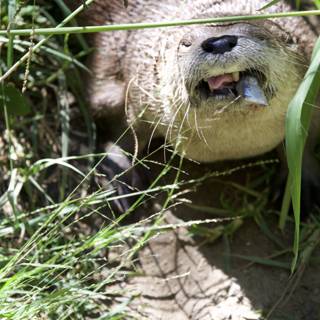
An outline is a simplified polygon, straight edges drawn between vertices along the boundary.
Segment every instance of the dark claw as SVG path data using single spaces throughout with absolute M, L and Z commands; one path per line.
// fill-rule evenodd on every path
M 99 166 L 98 169 L 102 175 L 97 176 L 96 180 L 99 185 L 106 188 L 116 190 L 115 196 L 121 196 L 120 198 L 113 201 L 112 204 L 112 208 L 118 213 L 124 213 L 130 208 L 136 199 L 136 197 L 129 196 L 132 193 L 142 190 L 146 187 L 147 183 L 142 179 L 146 177 L 146 175 L 140 175 L 141 168 L 136 167 L 132 167 L 131 161 L 121 148 L 113 144 L 110 144 L 107 149 L 108 155 Z

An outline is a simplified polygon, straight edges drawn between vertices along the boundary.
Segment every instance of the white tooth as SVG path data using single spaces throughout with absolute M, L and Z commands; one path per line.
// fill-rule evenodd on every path
M 240 73 L 238 72 L 234 72 L 232 73 L 233 79 L 235 82 L 238 82 L 240 78 Z

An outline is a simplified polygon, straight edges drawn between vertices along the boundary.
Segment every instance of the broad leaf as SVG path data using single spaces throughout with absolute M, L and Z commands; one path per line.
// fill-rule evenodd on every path
M 4 108 L 5 105 L 7 107 L 8 115 L 18 116 L 22 116 L 28 114 L 31 110 L 31 106 L 28 100 L 19 90 L 14 87 L 15 86 L 10 84 L 8 85 L 3 85 L 0 89 L 0 104 L 1 112 L 3 112 Z
M 291 183 L 290 188 L 294 213 L 295 221 L 294 260 L 292 266 L 292 270 L 294 270 L 297 262 L 299 246 L 300 230 L 300 213 L 301 181 L 301 173 L 303 153 L 305 143 L 313 109 L 320 87 L 320 36 L 317 41 L 314 49 L 310 66 L 301 84 L 294 97 L 290 103 L 288 109 L 286 124 L 286 149 L 289 171 L 289 176 Z

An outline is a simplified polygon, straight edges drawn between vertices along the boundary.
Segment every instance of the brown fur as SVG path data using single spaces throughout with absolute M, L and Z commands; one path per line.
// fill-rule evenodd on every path
M 118 31 L 91 35 L 92 44 L 97 48 L 90 58 L 89 65 L 93 75 L 89 82 L 89 100 L 95 116 L 107 118 L 115 114 L 122 114 L 126 103 L 129 105 L 127 115 L 130 123 L 134 124 L 140 139 L 140 148 L 143 148 L 151 136 L 159 135 L 164 137 L 177 147 L 180 152 L 192 159 L 208 162 L 219 160 L 243 158 L 263 153 L 273 148 L 282 141 L 284 134 L 284 123 L 287 106 L 302 78 L 316 35 L 301 17 L 262 21 L 204 26 L 195 26 L 129 31 Z M 214 16 L 255 14 L 267 1 L 209 0 L 190 1 L 170 0 L 161 1 L 151 0 L 130 0 L 127 9 L 121 0 L 97 0 L 87 11 L 85 15 L 86 24 L 110 24 L 214 17 Z M 231 108 L 218 102 L 213 105 L 207 101 L 203 101 L 195 96 L 194 89 L 198 81 L 205 76 L 241 70 L 252 66 L 263 70 L 268 78 L 266 91 L 275 90 L 275 97 L 270 97 L 270 106 L 266 108 L 244 108 L 241 102 L 232 104 Z M 237 52 L 215 60 L 203 57 L 199 49 L 201 42 L 210 37 L 237 33 L 244 39 Z M 290 6 L 283 2 L 266 10 L 266 12 L 290 11 Z M 179 45 L 184 39 L 191 40 L 196 47 L 190 51 L 186 51 Z M 124 100 L 128 89 L 128 101 Z

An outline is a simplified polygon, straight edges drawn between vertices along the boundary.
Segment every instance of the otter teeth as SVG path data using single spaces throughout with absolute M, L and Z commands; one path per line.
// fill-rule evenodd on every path
M 240 78 L 240 72 L 233 72 L 232 75 L 234 82 L 238 82 Z
M 267 106 L 268 102 L 264 92 L 259 82 L 255 76 L 246 74 L 242 74 L 240 78 L 240 72 L 233 72 L 210 77 L 204 80 L 207 84 L 212 95 L 226 95 L 230 94 L 237 95 L 241 96 L 244 102 L 248 104 L 253 104 L 261 106 Z

